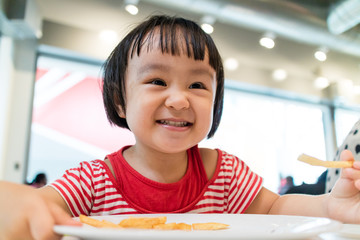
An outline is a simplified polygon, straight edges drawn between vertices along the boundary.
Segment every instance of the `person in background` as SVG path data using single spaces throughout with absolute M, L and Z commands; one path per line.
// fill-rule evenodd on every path
M 354 125 L 339 148 L 338 149 L 335 155 L 333 160 L 335 161 L 339 161 L 340 159 L 340 155 L 343 150 L 347 150 L 352 152 L 355 161 L 360 161 L 360 118 Z M 331 167 L 328 171 L 325 189 L 325 193 L 331 192 L 332 189 L 339 178 L 341 173 L 340 169 L 332 168 Z
M 331 193 L 317 196 L 294 194 L 280 196 L 262 186 L 264 180 L 237 157 L 220 149 L 199 148 L 197 144 L 205 138 L 211 138 L 215 133 L 219 125 L 223 108 L 224 82 L 224 72 L 220 54 L 210 35 L 206 34 L 196 22 L 182 18 L 161 15 L 151 17 L 134 28 L 116 47 L 104 65 L 103 94 L 104 104 L 108 118 L 113 125 L 129 129 L 133 132 L 136 142 L 106 156 L 104 160 L 97 160 L 81 162 L 78 167 L 67 170 L 63 176 L 51 184 L 39 189 L 0 180 L 0 231 L 5 239 L 58 239 L 53 230 L 54 224 L 67 225 L 80 225 L 70 216 L 89 215 L 109 215 L 151 213 L 194 213 L 263 214 L 294 215 L 327 217 L 349 223 L 360 223 L 360 162 L 355 162 L 352 168 L 343 169 L 343 174 Z M 344 150 L 341 155 L 341 160 L 346 161 L 354 160 L 351 152 Z
M 317 182 L 313 184 L 309 184 L 303 183 L 300 185 L 294 186 L 288 189 L 285 193 L 286 194 L 302 193 L 303 194 L 318 195 L 323 194 L 325 191 L 325 186 L 326 178 L 328 170 L 326 170 L 318 177 Z
M 33 180 L 29 185 L 35 188 L 39 188 L 44 187 L 47 183 L 47 177 L 45 173 L 38 173 Z
M 283 195 L 291 188 L 294 187 L 294 181 L 292 176 L 288 176 L 286 177 L 281 179 L 280 184 L 278 191 L 278 194 Z

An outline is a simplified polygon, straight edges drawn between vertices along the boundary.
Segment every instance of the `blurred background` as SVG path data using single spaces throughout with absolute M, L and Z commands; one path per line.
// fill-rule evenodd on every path
M 134 142 L 131 132 L 110 126 L 106 118 L 102 103 L 100 83 L 102 76 L 101 68 L 104 61 L 117 44 L 132 27 L 152 14 L 164 14 L 180 16 L 196 21 L 212 36 L 222 56 L 225 68 L 225 99 L 222 123 L 214 138 L 200 142 L 201 146 L 219 148 L 236 155 L 243 160 L 256 172 L 265 178 L 264 185 L 276 192 L 282 179 L 292 175 L 295 184 L 314 183 L 325 169 L 310 167 L 296 161 L 298 154 L 306 153 L 322 159 L 332 160 L 338 147 L 360 115 L 360 1 L 354 0 L 161 0 L 0 0 L 0 179 L 18 182 L 30 182 L 38 172 L 46 173 L 49 182 L 61 176 L 65 169 L 77 166 L 78 162 L 104 158 L 109 153 Z

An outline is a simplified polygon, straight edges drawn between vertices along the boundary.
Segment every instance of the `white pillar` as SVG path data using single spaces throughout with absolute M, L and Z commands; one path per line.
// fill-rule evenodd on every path
M 2 36 L 0 39 L 0 179 L 4 179 L 5 175 L 5 150 L 7 146 L 8 125 L 10 108 L 10 95 L 12 87 L 12 82 L 8 79 L 12 79 L 12 74 L 14 70 L 13 61 L 9 60 L 14 58 L 12 57 L 13 47 L 13 43 L 12 39 L 8 37 Z
M 2 37 L 1 41 L 0 60 L 1 98 L 0 113 L 1 117 L 0 124 L 1 139 L 0 152 L 0 179 L 3 179 L 15 182 L 23 182 L 24 180 L 27 161 L 29 136 L 31 123 L 33 91 L 35 79 L 36 51 L 37 47 L 37 41 L 33 39 L 15 40 L 8 37 Z
M 37 37 L 41 35 L 41 16 L 34 0 L 0 0 L 0 180 L 5 180 L 22 183 L 25 178 L 31 122 L 33 94 L 36 68 Z M 4 8 L 4 6 L 9 6 L 9 8 Z M 4 11 L 8 11 L 6 15 Z

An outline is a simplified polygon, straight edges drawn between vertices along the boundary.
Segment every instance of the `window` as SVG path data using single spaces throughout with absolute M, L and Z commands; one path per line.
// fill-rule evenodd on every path
M 122 146 L 134 143 L 134 138 L 130 131 L 116 127 L 112 127 L 107 120 L 102 100 L 101 89 L 101 65 L 77 62 L 48 57 L 39 56 L 37 66 L 36 79 L 33 108 L 33 118 L 32 123 L 28 167 L 27 180 L 29 181 L 39 172 L 45 172 L 50 182 L 60 177 L 66 169 L 76 166 L 78 162 L 104 158 L 108 154 L 117 150 Z
M 325 159 L 326 154 L 326 150 L 324 138 L 323 115 L 326 108 L 320 105 L 303 103 L 298 101 L 283 100 L 278 98 L 246 93 L 235 90 L 226 89 L 225 93 L 223 118 L 219 128 L 213 139 L 203 141 L 200 145 L 210 147 L 219 148 L 237 156 L 250 166 L 252 170 L 261 175 L 264 179 L 264 186 L 276 192 L 280 181 L 280 177 L 293 176 L 295 184 L 298 185 L 305 181 L 313 184 L 325 169 L 311 167 L 296 160 L 301 153 L 305 153 Z
M 359 111 L 337 108 L 335 111 L 335 121 L 336 141 L 338 146 L 340 146 L 353 126 L 360 118 L 360 113 Z

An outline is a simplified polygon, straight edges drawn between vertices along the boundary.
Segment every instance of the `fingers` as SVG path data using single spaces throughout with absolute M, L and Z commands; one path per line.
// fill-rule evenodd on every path
M 346 168 L 342 170 L 342 174 L 341 175 L 342 177 L 349 178 L 355 180 L 358 178 L 356 171 L 354 172 L 353 170 L 360 170 L 360 162 L 356 162 L 354 161 L 354 157 L 351 151 L 347 150 L 343 150 L 340 155 L 340 160 L 343 161 L 353 161 L 353 168 Z
M 19 239 L 26 240 L 31 239 L 42 240 L 47 239 L 51 240 L 59 239 L 62 237 L 54 233 L 53 228 L 55 224 L 61 224 L 74 225 L 79 224 L 72 219 L 61 207 L 51 201 L 46 200 L 44 197 L 40 196 L 39 192 L 30 187 L 6 182 L 0 182 L 0 211 L 2 218 L 0 218 L 0 239 Z
M 354 161 L 353 166 L 352 168 L 348 168 L 342 169 L 341 178 L 347 181 L 350 181 L 354 183 L 350 185 L 355 187 L 358 192 L 360 189 L 360 163 L 359 161 L 355 161 L 351 152 L 347 150 L 346 150 L 341 153 L 341 160 L 348 161 Z
M 1 229 L 0 239 L 5 236 L 4 240 L 5 239 L 21 239 L 26 240 L 31 239 L 42 240 L 47 239 L 51 240 L 60 239 L 60 236 L 54 234 L 53 229 L 54 221 L 52 216 L 44 201 L 40 198 L 32 194 L 32 192 L 28 192 L 26 198 L 21 198 L 19 196 L 12 200 L 15 202 L 14 207 L 11 212 L 7 211 L 9 216 L 6 222 L 2 223 L 2 231 Z
M 359 179 L 355 181 L 355 187 L 360 190 L 360 179 Z
M 345 168 L 347 169 L 343 169 L 342 173 L 342 177 L 349 179 L 353 181 L 355 181 L 360 180 L 360 170 L 355 168 Z
M 82 226 L 82 224 L 78 221 L 75 220 L 60 207 L 59 206 L 55 204 L 51 204 L 49 208 L 54 219 L 56 225 L 65 225 L 78 226 Z
M 31 230 L 35 239 L 59 239 L 62 237 L 54 233 L 53 230 L 54 225 L 68 225 L 79 226 L 83 225 L 80 222 L 76 221 L 67 213 L 63 209 L 57 205 L 53 203 L 48 203 L 47 206 L 44 202 L 46 209 L 41 210 L 45 213 L 31 224 Z
M 344 197 L 345 196 L 352 196 L 358 194 L 360 189 L 360 162 L 358 162 L 354 161 L 354 157 L 351 151 L 347 150 L 345 150 L 341 152 L 340 156 L 340 160 L 343 161 L 353 161 L 353 167 L 349 168 L 345 168 L 341 169 L 341 177 L 337 182 L 333 189 L 333 190 L 337 190 L 333 193 L 335 194 Z
M 360 161 L 354 161 L 353 166 L 355 169 L 359 169 L 360 171 Z
M 30 229 L 31 233 L 35 240 L 36 239 L 47 239 L 51 240 L 60 239 L 61 237 L 53 232 L 53 227 L 55 224 L 55 220 L 51 211 L 51 210 L 44 201 L 43 202 L 41 198 L 40 199 L 38 203 L 39 207 L 36 208 L 36 212 L 34 211 L 29 213 L 34 216 L 32 217 L 29 216 L 29 221 Z
M 351 151 L 347 150 L 343 150 L 340 155 L 340 160 L 343 161 L 354 161 L 354 157 Z
M 5 239 L 9 240 L 13 239 L 32 240 L 33 238 L 31 235 L 27 222 L 21 221 L 17 221 L 14 223 L 15 222 L 11 222 L 11 224 L 4 223 L 0 223 L 1 224 L 1 228 L 0 230 L 1 234 L 0 235 L 0 239 Z M 12 219 L 7 220 L 10 221 L 12 221 Z

